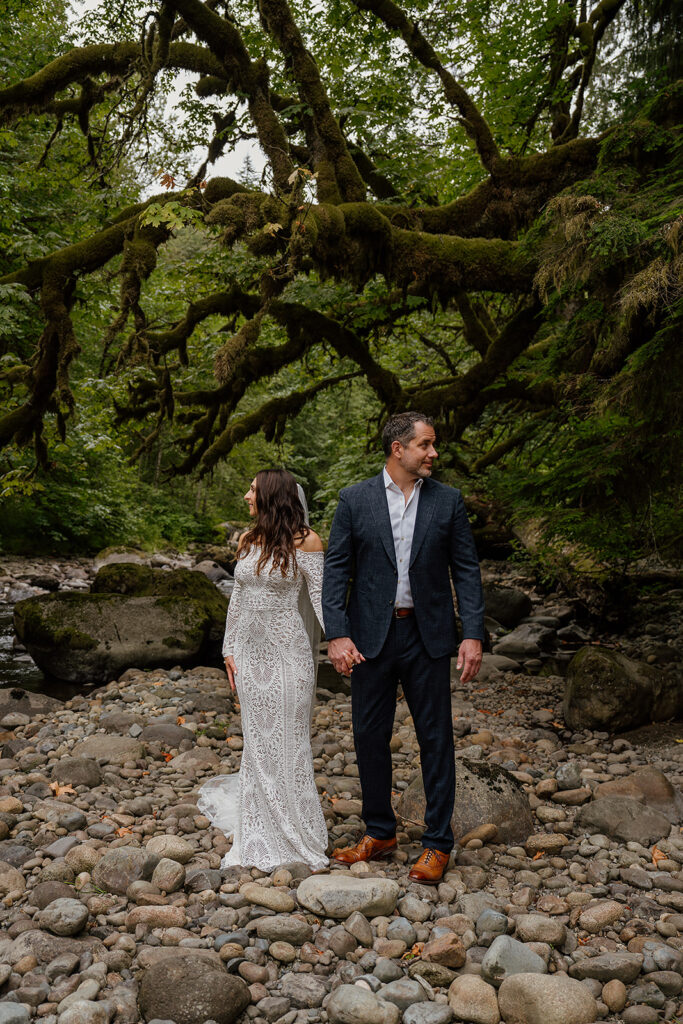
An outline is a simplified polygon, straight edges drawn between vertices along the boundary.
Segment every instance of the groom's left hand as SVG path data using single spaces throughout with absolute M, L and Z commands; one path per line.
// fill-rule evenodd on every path
M 458 657 L 456 669 L 461 670 L 460 683 L 467 683 L 476 676 L 481 666 L 482 660 L 482 641 L 475 639 L 464 639 L 459 648 Z

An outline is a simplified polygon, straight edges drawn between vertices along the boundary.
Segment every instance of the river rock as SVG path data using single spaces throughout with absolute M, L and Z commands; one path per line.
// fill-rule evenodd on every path
M 627 984 L 633 982 L 639 975 L 643 962 L 643 955 L 622 951 L 615 951 L 580 960 L 570 966 L 569 973 L 571 977 L 581 980 L 590 978 L 605 983 L 615 979 Z
M 299 947 L 313 938 L 313 930 L 311 925 L 297 917 L 290 915 L 275 915 L 277 916 L 259 918 L 256 922 L 256 930 L 259 938 L 264 938 L 271 942 L 276 941 L 283 941 Z
M 662 771 L 651 765 L 646 765 L 630 775 L 599 784 L 595 793 L 596 800 L 609 796 L 623 796 L 637 800 L 653 810 L 658 811 L 666 816 L 672 824 L 683 824 L 683 794 L 676 788 Z
M 465 975 L 458 976 L 452 983 L 448 992 L 448 998 L 449 1004 L 457 1020 L 469 1021 L 473 1024 L 499 1024 L 500 1018 L 496 990 L 481 978 L 476 975 Z
M 139 995 L 139 1004 L 146 1022 L 156 1018 L 173 1020 L 177 1024 L 192 1024 L 212 1020 L 219 1024 L 232 1024 L 248 1006 L 250 1001 L 249 989 L 242 979 L 226 972 L 224 968 L 215 964 L 211 961 L 185 954 L 170 958 L 147 969 L 142 978 Z
M 523 591 L 515 587 L 508 587 L 493 583 L 484 584 L 485 613 L 506 628 L 513 628 L 532 612 L 532 603 L 528 595 Z
M 110 1007 L 105 1003 L 87 999 L 79 999 L 73 1001 L 59 1016 L 59 1024 L 109 1024 L 111 1013 Z
M 38 914 L 39 927 L 44 928 L 56 935 L 65 936 L 75 935 L 83 929 L 88 919 L 88 908 L 77 899 L 69 898 L 57 898 Z
M 451 969 L 459 969 L 464 965 L 466 958 L 466 951 L 459 937 L 454 933 L 432 938 L 424 945 L 421 958 L 425 961 L 440 964 Z
M 293 1006 L 302 1009 L 320 1007 L 327 993 L 327 987 L 321 979 L 311 974 L 290 972 L 283 977 L 281 984 L 281 993 L 290 1000 Z
M 557 947 L 562 946 L 566 938 L 566 927 L 562 922 L 542 914 L 522 914 L 515 917 L 516 935 L 523 942 L 544 942 Z
M 183 741 L 188 741 L 194 745 L 195 741 L 195 736 L 193 732 L 178 725 L 171 723 L 165 723 L 152 723 L 144 728 L 141 733 L 139 739 L 144 743 L 158 743 L 169 748 L 178 748 Z
M 10 893 L 23 893 L 26 887 L 25 879 L 21 871 L 16 867 L 4 861 L 0 861 L 0 896 L 4 896 Z
M 598 1019 L 598 1007 L 595 999 L 582 983 L 562 975 L 542 976 L 536 973 L 521 973 L 507 978 L 502 982 L 498 994 L 500 1013 L 506 1024 L 592 1024 Z
M 403 977 L 387 984 L 378 992 L 380 998 L 395 1005 L 404 1010 L 415 1003 L 427 1000 L 428 996 L 423 984 L 414 979 Z
M 493 646 L 493 653 L 519 660 L 524 660 L 538 658 L 542 651 L 549 650 L 555 635 L 555 631 L 539 623 L 529 622 L 520 625 Z
M 397 1024 L 401 1019 L 401 1012 L 398 1007 L 392 1003 L 383 1001 L 367 989 L 358 985 L 341 984 L 332 994 L 326 1006 L 326 1010 L 331 1024 Z
M 24 1004 L 3 1002 L 0 1005 L 0 1024 L 29 1024 L 31 1016 L 28 1006 Z
M 140 668 L 191 663 L 206 644 L 213 621 L 204 604 L 186 597 L 129 597 L 116 594 L 59 592 L 22 601 L 14 606 L 14 623 L 17 634 L 39 668 L 61 680 L 79 684 L 97 682 L 105 683 L 132 665 Z
M 403 1024 L 449 1024 L 453 1019 L 453 1012 L 449 1006 L 440 1003 L 428 1002 L 424 1002 L 414 1004 L 406 1009 L 403 1015 Z
M 162 835 L 151 838 L 145 848 L 148 854 L 161 858 L 165 858 L 176 861 L 181 864 L 186 864 L 191 860 L 194 854 L 194 848 L 191 843 L 179 836 L 171 835 Z
M 154 870 L 160 858 L 148 850 L 132 847 L 122 847 L 116 849 L 108 850 L 96 864 L 92 873 L 94 883 L 100 888 L 108 892 L 124 895 L 131 884 L 136 881 L 143 880 L 147 881 L 151 879 Z
M 130 737 L 97 734 L 88 737 L 77 744 L 73 749 L 74 758 L 87 759 L 100 758 L 105 759 L 112 764 L 121 765 L 128 761 L 135 761 L 143 756 L 143 745 L 138 741 Z
M 102 781 L 102 774 L 96 761 L 90 758 L 82 757 L 62 757 L 55 766 L 52 773 L 53 779 L 62 785 L 83 786 L 94 788 L 100 785 Z
M 545 974 L 547 970 L 546 965 L 542 958 L 526 945 L 508 935 L 501 935 L 496 937 L 486 953 L 481 963 L 482 977 L 487 981 L 493 984 L 499 984 L 506 978 L 512 975 L 523 973 Z
M 265 887 L 253 882 L 247 882 L 240 887 L 240 895 L 254 905 L 264 907 L 277 913 L 287 913 L 295 909 L 296 904 L 290 894 L 274 887 Z
M 497 841 L 501 843 L 519 843 L 533 832 L 534 822 L 528 799 L 521 785 L 506 769 L 488 762 L 477 762 L 464 758 L 458 758 L 456 768 L 456 794 L 454 810 L 451 822 L 456 839 L 483 824 L 494 824 L 497 828 Z M 403 793 L 398 804 L 399 813 L 412 821 L 424 821 L 426 803 L 421 773 L 418 773 Z
M 662 721 L 683 715 L 683 689 L 674 677 L 668 677 L 658 668 L 634 661 L 619 652 L 606 647 L 584 647 L 577 652 L 568 667 L 564 703 L 564 719 L 573 730 L 601 730 L 613 733 L 622 731 L 655 721 Z
M 10 963 L 15 964 L 28 954 L 32 954 L 38 962 L 44 964 L 49 963 L 58 956 L 69 954 L 73 954 L 79 958 L 86 952 L 100 957 L 106 952 L 106 948 L 100 940 L 94 937 L 68 938 L 51 934 L 39 929 L 31 929 L 18 936 L 12 943 L 8 953 Z
M 612 925 L 626 912 L 623 904 L 610 900 L 602 900 L 585 908 L 580 914 L 578 923 L 580 928 L 590 933 L 595 934 Z
M 638 801 L 627 797 L 605 797 L 586 804 L 580 809 L 575 820 L 576 827 L 595 833 L 605 834 L 612 838 L 626 842 L 636 842 L 646 847 L 669 835 L 671 824 L 668 817 L 660 812 L 644 806 Z
M 311 876 L 300 883 L 297 892 L 297 899 L 300 904 L 314 913 L 330 917 L 345 919 L 356 910 L 368 917 L 393 914 L 399 894 L 399 886 L 395 881 L 383 878 L 362 878 L 340 873 L 334 872 L 329 875 Z

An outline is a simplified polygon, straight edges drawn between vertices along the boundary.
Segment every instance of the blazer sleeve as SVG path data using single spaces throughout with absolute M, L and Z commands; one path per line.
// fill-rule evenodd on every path
M 351 520 L 351 512 L 346 498 L 342 492 L 332 523 L 325 563 L 322 593 L 322 605 L 325 635 L 328 641 L 335 638 L 350 636 L 350 627 L 346 609 L 347 591 L 353 565 L 353 550 Z
M 473 639 L 484 640 L 484 600 L 479 563 L 473 536 L 462 496 L 458 491 L 454 507 L 452 527 L 450 534 L 450 564 L 453 581 L 457 597 L 459 614 L 461 619 L 463 639 Z

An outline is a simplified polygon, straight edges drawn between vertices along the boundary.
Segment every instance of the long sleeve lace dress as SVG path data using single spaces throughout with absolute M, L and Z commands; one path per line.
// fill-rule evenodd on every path
M 223 857 L 222 866 L 243 865 L 269 872 L 284 863 L 303 862 L 316 869 L 327 866 L 327 832 L 314 779 L 310 737 L 311 709 L 316 686 L 312 647 L 299 609 L 300 590 L 306 587 L 318 620 L 322 623 L 321 596 L 324 553 L 296 550 L 296 563 L 283 578 L 279 567 L 271 573 L 269 563 L 256 575 L 259 552 L 253 547 L 235 566 L 235 583 L 227 617 L 223 656 L 233 655 L 237 669 L 236 684 L 240 701 L 244 747 L 239 773 L 210 779 L 201 789 L 197 807 L 220 829 L 233 837 L 233 848 Z

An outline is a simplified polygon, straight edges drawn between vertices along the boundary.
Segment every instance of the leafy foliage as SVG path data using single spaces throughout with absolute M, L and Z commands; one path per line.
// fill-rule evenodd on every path
M 674 5 L 633 0 L 584 6 L 555 2 L 493 5 L 488 1 L 327 0 L 323 3 L 235 0 L 230 9 L 196 0 L 148 5 L 104 0 L 75 24 L 63 5 L 2 0 L 9 16 L 0 27 L 6 87 L 0 95 L 0 440 L 4 455 L 0 525 L 5 545 L 88 548 L 121 541 L 155 544 L 212 539 L 213 524 L 243 518 L 241 496 L 255 470 L 268 463 L 286 463 L 308 490 L 317 525 L 329 523 L 339 487 L 379 468 L 378 429 L 385 413 L 417 405 L 438 420 L 443 476 L 517 519 L 542 518 L 549 532 L 581 541 L 611 560 L 652 552 L 671 558 L 681 537 L 678 520 L 680 413 L 673 384 L 679 371 L 682 304 L 680 110 Z M 210 171 L 245 140 L 259 146 L 268 163 L 262 175 L 247 164 L 236 180 Z

